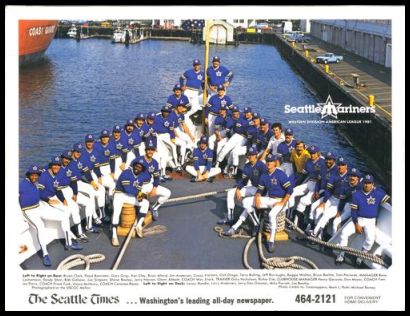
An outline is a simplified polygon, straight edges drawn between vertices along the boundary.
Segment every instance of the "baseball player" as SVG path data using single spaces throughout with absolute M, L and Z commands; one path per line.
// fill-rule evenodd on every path
M 145 115 L 142 113 L 138 113 L 136 117 L 134 119 L 134 132 L 140 136 L 141 142 L 138 148 L 138 156 L 141 156 L 145 154 L 145 145 L 143 139 L 145 132 L 143 128 L 143 126 L 145 122 Z
M 120 176 L 117 182 L 113 201 L 114 209 L 112 219 L 112 238 L 111 242 L 114 247 L 118 247 L 119 243 L 117 233 L 117 226 L 119 225 L 119 221 L 123 205 L 125 203 L 131 204 L 139 207 L 139 212 L 140 216 L 136 228 L 137 236 L 141 238 L 143 237 L 142 225 L 149 208 L 149 203 L 148 201 L 141 192 L 142 186 L 150 181 L 150 176 L 148 172 L 143 172 L 145 168 L 136 158 L 131 164 L 131 168 L 124 171 Z
M 75 225 L 77 229 L 77 237 L 80 241 L 85 242 L 87 241 L 87 236 L 83 233 L 81 225 L 81 220 L 78 207 L 73 207 L 73 203 L 69 205 L 62 192 L 58 189 L 60 185 L 57 175 L 59 173 L 61 165 L 61 158 L 56 155 L 50 162 L 47 170 L 40 175 L 37 186 L 40 192 L 40 198 L 51 206 L 65 213 L 68 217 L 71 216 Z M 74 236 L 71 232 L 70 235 L 72 237 Z
M 205 76 L 204 71 L 201 70 L 201 64 L 199 59 L 193 59 L 193 68 L 186 71 L 184 73 L 180 78 L 180 84 L 185 96 L 189 98 L 189 102 L 192 106 L 190 110 L 186 114 L 188 117 L 194 114 L 201 109 L 200 103 L 203 103 L 199 99 L 199 94 L 200 90 L 204 87 L 204 82 Z
M 258 152 L 259 153 L 263 152 L 266 148 L 269 141 L 273 135 L 273 131 L 271 130 L 269 122 L 264 118 L 260 118 L 260 126 L 259 130 L 257 134 L 256 145 Z
M 309 235 L 317 237 L 321 239 L 323 238 L 323 230 L 331 218 L 335 217 L 337 213 L 339 202 L 346 199 L 344 193 L 348 184 L 348 167 L 346 162 L 343 157 L 339 157 L 337 161 L 337 167 L 338 171 L 337 175 L 331 174 L 329 181 L 327 181 L 325 193 L 322 201 L 317 208 L 315 221 L 317 224 L 313 231 L 308 232 Z
M 312 204 L 312 199 L 315 194 L 318 195 L 316 183 L 320 180 L 321 175 L 324 175 L 326 169 L 325 160 L 321 157 L 320 150 L 317 146 L 312 145 L 307 148 L 311 157 L 306 163 L 304 167 L 303 174 L 307 175 L 306 181 L 300 185 L 296 186 L 293 191 L 293 193 L 289 202 L 291 208 L 295 203 L 295 198 L 301 196 L 302 197 L 297 205 L 296 210 L 295 219 L 294 221 L 297 226 L 299 221 L 307 206 Z
M 222 104 L 219 111 L 219 115 L 216 117 L 215 122 L 214 129 L 214 134 L 209 137 L 209 148 L 214 151 L 216 146 L 216 154 L 218 155 L 223 147 L 226 143 L 230 136 L 230 131 L 233 126 L 233 121 L 231 117 L 227 115 L 228 106 Z
M 231 151 L 235 148 L 239 146 L 245 146 L 247 143 L 247 131 L 249 124 L 249 120 L 244 117 L 240 117 L 239 109 L 235 106 L 232 110 L 232 118 L 234 122 L 232 129 L 232 135 L 228 141 L 222 149 L 217 157 L 217 162 L 216 167 L 219 167 L 219 165 Z M 233 167 L 233 161 L 228 161 L 227 170 L 232 169 L 232 174 L 235 175 L 237 170 L 238 169 Z
M 148 141 L 152 141 L 153 145 L 154 143 L 155 148 L 157 148 L 157 146 L 161 146 L 163 144 L 157 142 L 157 135 L 155 130 L 154 121 L 155 123 L 156 113 L 154 112 L 149 112 L 146 116 L 146 121 L 143 125 L 142 127 L 143 133 L 142 139 L 144 143 L 144 151 L 145 149 L 145 145 Z M 162 161 L 164 164 L 164 170 L 166 167 L 167 161 L 162 157 L 158 154 L 158 151 L 155 151 L 153 158 L 159 163 L 161 170 L 162 168 Z
M 175 144 L 180 147 L 180 161 L 181 165 L 184 165 L 188 152 L 192 153 L 195 147 L 194 143 L 195 139 L 185 122 L 185 117 L 184 113 L 186 112 L 186 104 L 178 103 L 173 111 L 169 114 L 169 119 L 173 121 L 175 127 L 174 131 L 175 135 Z
M 267 169 L 265 164 L 257 159 L 257 151 L 256 147 L 251 147 L 248 149 L 247 156 L 248 161 L 244 166 L 241 179 L 238 180 L 235 188 L 231 189 L 227 192 L 227 216 L 218 222 L 219 225 L 233 225 L 235 203 L 241 206 L 244 198 L 256 195 L 258 185 L 261 175 L 267 172 Z M 239 220 L 233 226 L 233 230 L 236 231 L 249 215 L 245 209 L 240 216 Z M 251 218 L 254 224 L 254 233 L 258 226 L 258 220 L 255 213 L 251 213 Z
M 95 142 L 94 146 L 95 150 L 98 155 L 97 159 L 99 168 L 101 173 L 101 184 L 105 187 L 108 194 L 109 205 L 112 205 L 113 194 L 115 189 L 114 175 L 115 167 L 115 156 L 116 150 L 113 146 L 115 145 L 110 141 L 110 134 L 108 130 L 105 129 L 100 132 L 100 141 Z M 103 217 L 105 221 L 109 221 L 109 217 L 106 215 Z
M 293 137 L 293 131 L 291 128 L 287 128 L 284 133 L 285 137 L 285 141 L 280 143 L 277 148 L 277 152 L 282 158 L 282 165 L 283 169 L 288 177 L 292 177 L 293 179 L 293 165 L 291 162 L 291 153 L 294 149 L 296 145 L 296 141 Z
M 248 126 L 246 130 L 247 141 L 245 145 L 236 147 L 231 151 L 229 161 L 232 161 L 233 171 L 232 176 L 236 176 L 240 160 L 240 157 L 245 156 L 247 152 L 248 148 L 252 147 L 252 146 L 256 145 L 257 134 L 260 126 L 260 116 L 258 112 L 252 113 L 251 107 L 244 107 L 244 114 L 245 118 L 248 122 Z
M 192 104 L 191 106 L 189 99 L 186 95 L 182 93 L 182 86 L 179 84 L 175 84 L 173 88 L 174 93 L 169 96 L 166 103 L 166 106 L 173 110 L 177 107 L 178 103 L 179 104 L 185 105 L 187 108 L 191 108 Z
M 210 136 L 214 133 L 215 125 L 215 121 L 220 112 L 221 104 L 229 108 L 227 109 L 232 109 L 233 105 L 231 98 L 225 94 L 225 86 L 220 84 L 217 88 L 217 94 L 211 96 L 206 105 L 205 110 L 205 120 L 208 127 L 208 132 Z
M 195 148 L 193 154 L 193 166 L 186 166 L 186 170 L 192 177 L 191 182 L 199 182 L 204 181 L 213 182 L 214 177 L 221 172 L 221 168 L 212 168 L 213 152 L 212 150 L 208 148 L 208 136 L 202 136 L 199 141 L 199 144 L 198 148 Z
M 210 90 L 211 95 L 215 95 L 217 92 L 217 86 L 223 85 L 226 89 L 231 83 L 233 78 L 233 74 L 230 70 L 225 67 L 221 65 L 220 57 L 214 56 L 212 60 L 212 65 L 208 67 L 207 71 L 207 75 L 208 81 L 207 83 Z
M 79 159 L 82 166 L 85 173 L 89 170 L 92 178 L 93 182 L 89 182 L 93 187 L 95 189 L 94 194 L 97 199 L 97 203 L 99 208 L 99 216 L 98 216 L 100 220 L 106 216 L 105 211 L 105 202 L 106 190 L 103 184 L 102 176 L 101 171 L 99 165 L 99 156 L 98 152 L 94 148 L 94 137 L 90 134 L 85 135 L 85 146 L 82 151 Z M 86 180 L 90 180 L 86 178 Z
M 114 156 L 115 162 L 114 175 L 114 180 L 116 181 L 121 173 L 125 168 L 126 158 L 126 154 L 122 152 L 123 145 L 121 142 L 121 132 L 122 130 L 120 125 L 115 125 L 112 130 L 112 136 L 109 143 L 113 143 L 112 147 L 115 148 L 113 158 Z
M 272 126 L 273 135 L 269 141 L 267 146 L 265 150 L 262 154 L 260 158 L 260 160 L 264 160 L 267 154 L 271 153 L 276 155 L 279 144 L 285 141 L 285 137 L 283 133 L 282 132 L 282 124 L 280 123 L 273 123 Z
M 382 189 L 375 186 L 373 175 L 367 174 L 363 180 L 363 186 L 362 190 L 358 190 L 352 194 L 352 200 L 350 204 L 352 221 L 343 228 L 341 232 L 340 246 L 348 246 L 348 239 L 352 234 L 357 233 L 363 234 L 366 236 L 361 250 L 365 252 L 370 251 L 374 243 L 376 230 L 376 220 L 378 216 L 380 204 L 381 205 L 388 202 L 390 198 Z M 344 253 L 342 250 L 336 259 L 336 263 L 339 264 L 344 261 Z M 362 260 L 359 256 L 356 260 L 356 264 L 360 267 Z
M 137 161 L 144 166 L 146 172 L 148 172 L 150 176 L 150 180 L 148 184 L 144 184 L 142 188 L 142 192 L 150 197 L 154 197 L 158 196 L 158 200 L 154 204 L 152 207 L 153 220 L 157 220 L 159 216 L 158 211 L 159 207 L 169 199 L 171 195 L 171 191 L 168 189 L 160 185 L 160 173 L 158 163 L 154 156 L 156 149 L 155 145 L 152 139 L 146 142 L 145 147 L 146 152 L 144 156 L 136 158 Z
M 316 220 L 320 217 L 324 209 L 325 208 L 319 208 L 319 206 L 323 201 L 324 193 L 328 186 L 327 185 L 329 181 L 332 177 L 337 177 L 339 173 L 338 171 L 338 167 L 336 164 L 336 159 L 335 155 L 331 152 L 327 152 L 325 156 L 325 162 L 326 168 L 325 177 L 319 176 L 319 180 L 316 184 L 315 193 L 313 199 L 316 201 L 312 203 L 311 208 L 309 215 L 309 222 L 307 226 L 306 231 L 308 231 L 317 224 Z
M 255 197 L 248 197 L 243 200 L 243 205 L 249 214 L 254 213 L 256 207 L 257 209 L 264 208 L 271 208 L 269 215 L 269 224 L 271 233 L 270 238 L 267 242 L 267 249 L 271 254 L 274 250 L 274 240 L 276 229 L 276 218 L 280 211 L 284 210 L 285 211 L 287 207 L 287 203 L 293 191 L 292 184 L 284 172 L 276 167 L 277 165 L 277 161 L 281 158 L 276 155 L 268 154 L 266 158 L 267 172 L 261 175 L 258 185 L 258 190 Z M 262 197 L 266 188 L 267 195 Z
M 345 190 L 343 193 L 346 199 L 341 200 L 338 206 L 338 210 L 336 215 L 333 220 L 332 231 L 332 237 L 338 231 L 340 224 L 346 220 L 351 217 L 351 209 L 350 205 L 353 193 L 358 190 L 362 190 L 361 175 L 360 171 L 356 168 L 351 168 L 349 172 L 349 182 L 347 186 L 345 186 Z
M 95 211 L 95 202 L 94 197 L 95 196 L 91 195 L 92 198 L 88 197 L 85 195 L 78 192 L 78 180 L 77 176 L 76 167 L 70 164 L 72 157 L 72 151 L 66 150 L 60 155 L 61 161 L 61 167 L 59 172 L 56 177 L 59 182 L 59 186 L 57 188 L 63 195 L 65 200 L 70 208 L 74 210 L 75 215 L 79 217 L 80 212 L 79 205 L 83 205 L 85 207 L 86 225 L 86 231 L 97 233 L 101 231 L 96 227 L 92 225 L 92 216 Z M 87 235 L 83 234 L 79 236 L 80 241 L 88 241 Z
M 40 199 L 40 193 L 37 186 L 37 182 L 40 174 L 40 167 L 33 165 L 28 168 L 26 174 L 26 178 L 22 180 L 19 186 L 19 203 L 24 217 L 32 227 L 36 228 L 38 241 L 41 248 L 43 257 L 42 258 L 44 266 L 51 266 L 52 264 L 51 259 L 48 253 L 46 239 L 44 235 L 45 229 L 44 220 L 48 220 L 60 222 L 61 228 L 64 232 L 66 249 L 80 250 L 83 248 L 75 242 L 71 241 L 70 223 L 68 214 L 56 208 L 54 208 Z
M 123 154 L 126 154 L 126 162 L 124 168 L 127 169 L 131 163 L 139 153 L 139 147 L 142 141 L 140 135 L 134 131 L 135 127 L 132 118 L 125 123 L 124 129 L 121 133 L 121 138 L 122 150 Z

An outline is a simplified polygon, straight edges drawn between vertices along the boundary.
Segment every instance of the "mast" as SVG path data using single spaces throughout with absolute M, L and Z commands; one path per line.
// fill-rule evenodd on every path
M 205 23 L 205 55 L 204 59 L 205 63 L 204 62 L 204 67 L 205 79 L 204 77 L 205 82 L 203 92 L 203 104 L 204 106 L 202 110 L 202 120 L 203 134 L 207 133 L 207 130 L 205 122 L 205 106 L 207 103 L 207 87 L 208 85 L 207 80 L 208 80 L 207 76 L 207 72 L 209 56 L 209 34 L 210 20 L 206 20 Z

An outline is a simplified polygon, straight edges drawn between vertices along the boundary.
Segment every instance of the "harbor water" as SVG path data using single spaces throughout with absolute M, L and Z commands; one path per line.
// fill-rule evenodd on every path
M 191 44 L 187 42 L 148 40 L 127 47 L 104 39 L 91 39 L 79 42 L 66 39 L 54 39 L 46 53 L 45 62 L 19 71 L 19 175 L 22 179 L 28 166 L 33 163 L 46 165 L 53 155 L 59 155 L 64 149 L 70 149 L 75 142 L 82 141 L 87 133 L 92 133 L 97 137 L 103 128 L 111 130 L 115 124 L 123 125 L 127 119 L 132 119 L 140 112 L 158 111 L 166 102 L 168 95 L 172 94 L 172 88 L 184 71 L 192 67 L 192 60 L 198 58 L 203 62 L 204 46 Z M 210 56 L 219 55 L 222 61 L 234 74 L 232 85 L 226 92 L 239 107 L 250 106 L 271 122 L 281 122 L 284 128 L 291 127 L 294 131 L 297 139 L 303 139 L 305 143 L 318 145 L 322 152 L 333 151 L 336 155 L 345 157 L 351 165 L 357 167 L 364 172 L 370 172 L 364 158 L 337 133 L 334 124 L 304 124 L 296 121 L 320 120 L 320 114 L 285 113 L 285 105 L 297 106 L 314 105 L 325 100 L 318 100 L 308 86 L 282 58 L 274 46 L 266 45 L 241 45 L 237 47 L 231 46 L 211 46 Z

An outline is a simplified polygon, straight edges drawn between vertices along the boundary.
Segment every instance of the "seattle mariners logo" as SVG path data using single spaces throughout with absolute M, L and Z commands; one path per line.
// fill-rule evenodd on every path
M 72 173 L 72 172 L 69 168 L 66 172 L 66 176 L 69 177 L 71 177 Z
M 370 205 L 374 205 L 375 204 L 375 200 L 377 200 L 373 197 L 371 195 L 368 199 L 367 197 L 367 204 Z
M 201 74 L 200 73 L 197 77 L 198 80 L 202 80 L 203 78 Z
M 203 154 L 203 159 L 207 160 L 206 159 L 208 158 L 207 154 Z
M 152 173 L 155 171 L 155 167 L 151 165 L 152 166 L 149 166 L 148 170 L 151 174 Z
M 104 151 L 104 155 L 107 156 L 111 155 L 110 154 L 110 150 L 108 149 Z
M 331 116 L 337 119 L 338 109 L 342 104 L 343 103 L 333 103 L 331 96 L 329 95 L 325 103 L 317 103 L 318 107 L 321 107 L 321 117 L 322 119 L 328 116 Z
M 96 157 L 93 155 L 90 156 L 90 161 L 94 163 L 96 161 Z
M 82 169 L 83 168 L 83 164 L 80 162 L 79 161 L 77 165 L 78 169 Z
M 133 145 L 134 141 L 131 137 L 128 141 L 129 146 L 130 145 Z
M 142 137 L 144 135 L 144 131 L 142 129 L 139 133 L 140 136 Z
M 278 183 L 276 178 L 273 178 L 272 177 L 271 182 L 273 185 L 277 185 L 277 183 Z
M 216 74 L 217 77 L 221 77 L 222 73 L 219 71 L 217 71 Z
M 224 100 L 221 100 L 220 104 L 221 102 L 221 105 L 225 106 L 227 103 L 227 101 L 223 99 Z
M 117 149 L 120 150 L 122 149 L 123 145 L 121 143 L 117 143 L 116 146 Z
M 138 188 L 140 185 L 138 181 L 139 180 L 135 180 L 133 183 L 133 187 L 134 187 Z
M 58 180 L 55 180 L 53 183 L 53 187 L 56 188 L 60 185 L 59 184 Z
M 169 127 L 170 123 L 167 121 L 165 121 L 164 124 L 165 127 Z
M 258 177 L 259 175 L 259 170 L 258 169 L 254 169 L 252 172 L 253 176 Z

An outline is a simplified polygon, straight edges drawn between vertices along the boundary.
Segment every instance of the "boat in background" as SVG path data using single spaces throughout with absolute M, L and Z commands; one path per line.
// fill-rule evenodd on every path
M 19 20 L 19 64 L 23 65 L 34 62 L 39 60 L 50 45 L 52 39 L 53 39 L 57 29 L 57 20 Z
M 73 23 L 72 25 L 68 31 L 67 34 L 68 37 L 72 38 L 76 38 L 77 36 L 77 29 L 75 25 Z

